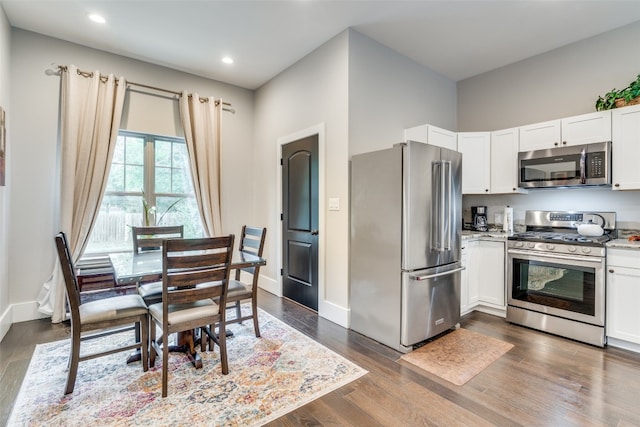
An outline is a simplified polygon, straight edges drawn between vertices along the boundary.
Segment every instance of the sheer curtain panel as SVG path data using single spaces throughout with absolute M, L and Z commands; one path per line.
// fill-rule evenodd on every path
M 126 83 L 124 78 L 115 79 L 114 75 L 103 76 L 97 71 L 90 73 L 79 72 L 76 66 L 70 65 L 61 73 L 60 138 L 61 154 L 59 208 L 60 230 L 67 234 L 72 258 L 76 262 L 86 246 L 92 228 L 97 216 L 106 185 L 120 125 L 126 90 Z M 65 320 L 64 283 L 58 259 L 57 259 L 52 276 L 43 286 L 38 299 L 39 311 L 52 317 L 52 322 L 57 323 Z
M 208 237 L 218 236 L 222 234 L 220 207 L 220 113 L 222 106 L 222 100 L 216 105 L 214 98 L 210 97 L 203 101 L 196 93 L 190 94 L 183 92 L 180 101 L 180 114 L 191 166 L 191 173 L 194 186 L 194 190 L 204 229 Z

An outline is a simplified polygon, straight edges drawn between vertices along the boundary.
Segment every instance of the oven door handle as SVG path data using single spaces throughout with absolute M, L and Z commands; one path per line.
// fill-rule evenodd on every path
M 525 255 L 532 256 L 537 256 L 541 258 L 550 258 L 562 260 L 573 260 L 587 262 L 591 262 L 597 264 L 601 263 L 603 258 L 601 257 L 579 256 L 563 255 L 559 255 L 547 253 L 534 252 L 522 250 L 517 250 L 509 249 L 507 254 Z

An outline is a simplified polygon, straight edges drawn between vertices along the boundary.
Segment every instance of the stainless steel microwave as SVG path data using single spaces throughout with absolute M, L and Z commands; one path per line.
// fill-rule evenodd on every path
M 600 186 L 611 185 L 611 141 L 605 142 L 554 148 L 519 153 L 518 157 L 519 173 L 519 187 L 526 188 L 572 187 L 591 186 Z

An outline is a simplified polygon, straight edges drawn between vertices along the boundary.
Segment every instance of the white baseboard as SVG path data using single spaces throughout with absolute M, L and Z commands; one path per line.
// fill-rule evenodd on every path
M 0 340 L 4 337 L 13 323 L 16 323 L 50 317 L 39 312 L 38 309 L 38 305 L 37 301 L 31 301 L 15 304 L 11 304 L 5 311 L 0 318 Z
M 0 341 L 2 340 L 8 331 L 11 326 L 12 323 L 11 318 L 11 307 L 10 305 L 0 317 Z
M 350 324 L 350 310 L 343 307 L 337 305 L 328 301 L 320 301 L 319 306 L 319 310 L 318 312 L 319 316 L 331 321 L 345 328 L 349 328 Z
M 612 347 L 616 347 L 638 353 L 640 353 L 640 344 L 638 344 L 609 337 L 607 337 L 607 345 Z
M 258 286 L 262 289 L 266 291 L 279 297 L 282 297 L 282 290 L 280 285 L 278 281 L 266 276 L 260 275 Z

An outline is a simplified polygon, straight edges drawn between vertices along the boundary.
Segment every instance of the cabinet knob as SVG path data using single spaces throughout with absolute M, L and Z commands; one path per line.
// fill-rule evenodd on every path
M 516 191 L 516 188 L 512 188 L 512 191 Z
M 613 185 L 616 187 L 620 187 L 620 185 L 621 184 L 617 183 Z
M 560 144 L 558 142 L 554 142 L 554 146 L 558 146 Z
M 610 273 L 614 273 L 614 270 L 613 269 L 609 269 L 608 272 Z
M 567 144 L 567 141 L 563 141 L 562 144 L 565 145 Z
M 485 189 L 485 192 L 489 192 L 489 189 Z

